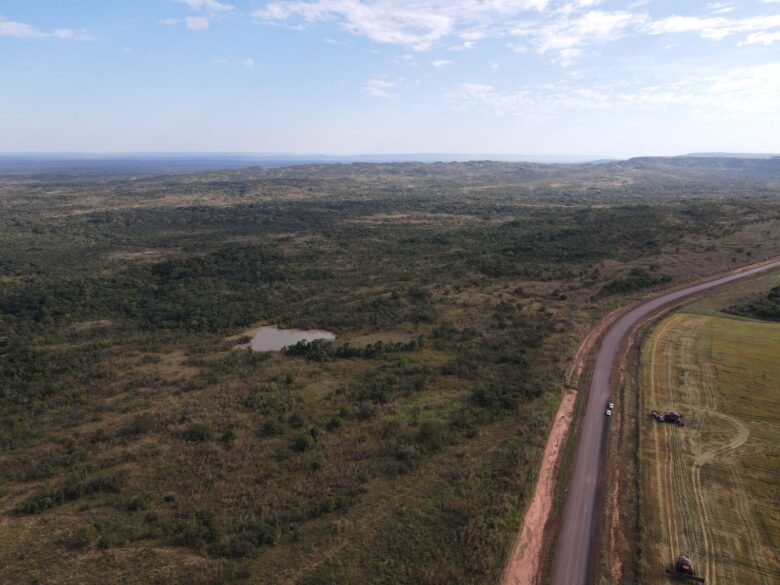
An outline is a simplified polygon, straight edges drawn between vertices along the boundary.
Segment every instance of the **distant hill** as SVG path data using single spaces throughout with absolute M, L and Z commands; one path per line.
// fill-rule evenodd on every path
M 707 153 L 693 153 L 682 155 L 680 157 L 703 158 L 728 158 L 751 159 L 763 159 L 780 158 L 780 153 L 737 153 L 715 152 L 711 152 Z
M 706 175 L 711 176 L 714 172 L 720 175 L 747 176 L 754 178 L 780 178 L 780 158 L 759 157 L 703 156 L 685 156 L 681 157 L 639 157 L 615 164 L 643 170 L 660 172 L 674 176 L 682 173 L 690 177 Z
M 0 175 L 13 176 L 61 177 L 140 176 L 171 174 L 186 174 L 200 171 L 254 167 L 272 168 L 293 166 L 362 163 L 380 164 L 395 163 L 445 163 L 479 161 L 493 161 L 523 163 L 565 164 L 603 163 L 617 160 L 602 157 L 579 155 L 533 155 L 426 153 L 346 155 L 311 154 L 177 153 L 109 153 L 105 154 L 55 153 L 0 153 Z
M 326 180 L 331 177 L 353 177 L 357 182 L 372 177 L 397 177 L 420 186 L 437 177 L 461 181 L 484 189 L 485 180 L 496 188 L 521 185 L 547 188 L 554 183 L 557 189 L 563 185 L 575 192 L 590 189 L 612 190 L 625 184 L 644 185 L 636 191 L 658 192 L 660 184 L 667 185 L 673 193 L 676 186 L 695 184 L 698 191 L 754 182 L 760 187 L 767 181 L 780 181 L 780 157 L 752 155 L 729 156 L 724 153 L 721 157 L 714 154 L 666 157 L 638 157 L 625 160 L 600 159 L 556 161 L 554 156 L 529 156 L 522 160 L 500 160 L 498 155 L 447 155 L 443 154 L 367 155 L 357 157 L 272 155 L 167 154 L 107 155 L 0 155 L 0 181 L 27 180 L 93 180 L 97 181 L 131 179 L 140 180 L 158 176 L 194 175 L 201 180 L 219 176 L 228 181 L 235 180 L 294 176 L 296 180 Z

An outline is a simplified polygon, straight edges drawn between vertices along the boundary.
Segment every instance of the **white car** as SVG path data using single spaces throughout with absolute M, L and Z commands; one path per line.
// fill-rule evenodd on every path
M 610 410 L 614 410 L 614 404 L 610 402 L 609 404 L 608 402 L 607 409 Z
M 608 408 L 605 412 L 606 416 L 611 416 L 612 412 L 612 410 Z

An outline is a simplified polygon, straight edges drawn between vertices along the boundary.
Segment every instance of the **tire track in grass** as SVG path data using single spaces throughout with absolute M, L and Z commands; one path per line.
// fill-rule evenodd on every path
M 705 579 L 714 585 L 718 583 L 714 551 L 715 534 L 713 530 L 711 505 L 705 494 L 702 479 L 702 472 L 699 460 L 703 451 L 704 439 L 703 441 L 704 429 L 708 428 L 710 423 L 706 419 L 717 407 L 717 397 L 713 391 L 716 386 L 717 374 L 709 359 L 701 353 L 705 349 L 700 342 L 702 330 L 706 322 L 700 319 L 690 318 L 693 322 L 691 330 L 690 344 L 685 353 L 692 361 L 691 368 L 695 375 L 695 382 L 689 386 L 691 393 L 688 403 L 691 409 L 696 408 L 703 423 L 690 433 L 692 463 L 690 469 L 693 489 L 695 498 L 699 529 L 702 537 L 703 547 L 698 557 L 703 561 Z
M 758 550 L 761 540 L 750 504 L 751 496 L 740 473 L 737 451 L 750 439 L 750 428 L 735 416 L 725 413 L 717 390 L 719 378 L 709 346 L 701 343 L 703 327 L 708 323 L 704 319 L 674 315 L 654 333 L 648 348 L 650 362 L 647 398 L 654 402 L 663 394 L 668 409 L 697 414 L 683 430 L 673 425 L 654 425 L 651 431 L 657 454 L 663 454 L 667 470 L 662 470 L 658 460 L 655 466 L 656 482 L 660 488 L 656 498 L 667 527 L 671 559 L 683 552 L 690 552 L 700 563 L 702 575 L 709 584 L 749 584 L 772 585 L 774 576 Z M 727 470 L 730 487 L 726 495 L 706 492 L 706 466 L 732 463 Z M 738 570 L 735 559 L 744 558 L 746 553 L 754 570 L 747 572 Z M 715 530 L 715 525 L 725 522 L 742 528 L 733 532 Z M 717 433 L 707 441 L 708 429 L 715 429 Z M 666 381 L 666 389 L 660 388 L 658 379 Z M 730 556 L 733 562 L 728 562 L 723 553 Z
M 659 478 L 658 502 L 660 510 L 663 510 L 667 529 L 666 534 L 670 549 L 668 554 L 673 555 L 675 550 L 679 548 L 677 520 L 671 500 L 664 495 L 671 493 L 672 481 L 672 458 L 671 445 L 669 441 L 668 429 L 662 426 L 654 425 L 654 435 L 656 439 L 656 453 L 661 453 L 661 443 L 663 443 L 663 450 L 665 459 L 663 465 L 660 456 L 655 460 Z M 651 386 L 653 393 L 655 408 L 661 408 L 657 400 L 659 387 L 655 374 L 656 370 L 663 367 L 665 361 L 659 358 L 659 353 L 667 349 L 666 331 L 672 324 L 672 319 L 663 323 L 656 339 L 653 355 L 653 362 Z M 667 404 L 669 400 L 669 385 L 664 392 Z
M 655 458 L 655 464 L 656 502 L 658 510 L 662 511 L 662 521 L 666 526 L 666 533 L 669 537 L 668 541 L 671 548 L 671 517 L 668 503 L 663 497 L 666 475 L 663 471 L 669 468 L 662 465 L 660 456 L 661 448 L 660 434 L 661 430 L 658 425 L 653 425 L 651 432 L 653 438 Z M 656 371 L 661 363 L 658 358 L 658 354 L 660 342 L 663 338 L 660 332 L 667 328 L 667 320 L 660 325 L 658 333 L 651 338 L 651 343 L 648 393 L 653 405 L 657 404 L 657 394 Z M 663 538 L 664 530 L 661 526 L 661 539 Z
M 732 551 L 732 558 L 734 558 L 734 541 L 735 539 L 733 535 L 727 535 L 721 532 L 716 539 L 715 542 L 719 551 L 729 549 Z M 728 563 L 728 564 L 721 562 L 722 569 L 722 573 L 727 582 L 737 584 L 738 582 L 734 562 Z M 727 508 L 727 504 L 724 498 L 716 495 L 714 500 L 716 504 L 716 508 L 720 510 Z M 731 580 L 729 582 L 729 571 Z
M 693 552 L 695 556 L 700 548 L 698 534 L 695 528 L 693 506 L 691 500 L 693 495 L 688 478 L 689 469 L 686 464 L 685 447 L 684 443 L 686 438 L 679 432 L 680 428 L 675 425 L 666 425 L 667 436 L 672 449 L 674 481 L 670 487 L 671 491 L 665 495 L 673 503 L 673 494 L 679 494 L 679 509 L 672 512 L 681 519 L 682 531 L 681 536 L 678 540 L 678 548 L 670 558 L 674 559 L 682 552 Z M 680 369 L 679 361 L 684 354 L 690 339 L 690 327 L 683 317 L 675 316 L 678 323 L 669 340 L 667 362 L 668 367 L 667 392 L 669 399 L 667 406 L 674 411 L 680 411 L 680 405 L 686 403 L 686 387 L 681 388 L 681 392 L 675 393 L 676 386 L 675 382 L 674 371 Z M 684 546 L 679 545 L 680 540 L 684 542 Z
M 683 439 L 676 425 L 665 425 L 665 430 L 670 447 L 672 456 L 671 467 L 674 479 L 666 496 L 672 504 L 672 512 L 678 520 L 677 524 L 683 529 L 677 528 L 677 549 L 673 552 L 672 560 L 682 551 L 698 550 L 697 536 L 693 528 L 693 520 L 690 502 L 690 492 L 687 480 L 688 467 L 684 464 L 685 459 Z M 675 391 L 676 387 L 674 373 L 679 367 L 678 360 L 680 355 L 685 355 L 681 350 L 686 338 L 686 325 L 685 320 L 677 316 L 676 320 L 681 322 L 673 331 L 667 345 L 667 394 L 668 398 L 666 407 L 673 411 L 678 411 L 681 399 Z M 679 494 L 680 505 L 678 510 L 674 509 L 672 494 Z
M 703 530 L 710 535 L 710 540 L 714 542 L 714 529 L 707 499 L 702 486 L 702 468 L 721 456 L 729 453 L 733 454 L 748 441 L 750 434 L 748 427 L 736 418 L 723 412 L 723 407 L 716 391 L 719 381 L 718 370 L 714 363 L 711 344 L 706 344 L 699 342 L 696 354 L 697 366 L 702 375 L 700 386 L 703 396 L 701 402 L 707 406 L 701 410 L 711 417 L 718 418 L 735 428 L 735 433 L 728 443 L 705 452 L 702 448 L 694 461 L 694 466 L 704 522 Z M 743 519 L 751 543 L 750 554 L 754 565 L 759 572 L 763 569 L 752 544 L 760 541 L 756 534 L 752 515 L 746 504 L 750 497 L 736 469 L 738 464 L 734 460 L 734 465 L 730 466 L 729 474 L 733 487 L 727 499 L 731 501 L 720 509 L 729 511 L 738 510 L 737 517 Z M 738 539 L 733 536 L 723 539 L 724 546 L 720 550 L 729 549 L 733 560 L 737 558 Z M 735 562 L 726 563 L 720 562 L 719 567 L 724 579 L 728 580 L 726 566 L 730 568 L 731 582 L 738 583 L 734 568 Z M 711 572 L 713 584 L 718 582 L 714 554 L 709 554 L 707 568 Z
M 751 472 L 755 454 L 751 445 L 758 440 L 757 449 L 772 449 L 772 434 L 780 428 L 751 400 L 750 393 L 754 391 L 770 392 L 772 382 L 769 348 L 763 347 L 763 337 L 741 323 L 724 321 L 725 317 L 680 313 L 667 317 L 669 326 L 662 320 L 648 339 L 643 355 L 645 371 L 642 405 L 649 410 L 666 406 L 690 416 L 688 426 L 682 429 L 669 425 L 644 425 L 646 441 L 642 452 L 647 462 L 644 481 L 657 488 L 648 510 L 647 559 L 653 565 L 669 546 L 672 559 L 681 552 L 690 551 L 708 585 L 780 585 L 780 572 L 773 567 L 778 555 L 765 521 L 772 508 L 766 508 L 766 482 L 775 481 L 760 468 L 764 492 L 754 492 Z M 666 582 L 661 572 L 647 575 L 647 584 Z M 723 355 L 715 351 L 721 339 L 726 343 Z M 741 379 L 756 383 L 741 388 Z M 755 400 L 767 400 L 770 394 L 763 394 Z
M 713 525 L 708 503 L 702 483 L 702 468 L 728 452 L 732 452 L 742 446 L 749 439 L 749 430 L 735 418 L 720 412 L 702 408 L 702 412 L 712 418 L 716 418 L 725 421 L 736 429 L 736 433 L 729 443 L 707 451 L 701 450 L 694 458 L 692 468 L 701 514 L 703 533 L 709 534 L 708 542 L 714 542 Z M 735 504 L 740 510 L 738 517 L 746 519 L 750 516 L 744 504 L 747 495 L 739 482 L 736 480 L 728 498 L 729 502 L 726 506 L 718 506 L 723 510 L 732 510 Z M 705 579 L 715 585 L 719 582 L 715 561 L 714 546 L 707 555 Z M 724 538 L 724 547 L 718 547 L 722 550 L 728 547 L 732 558 L 737 558 L 735 547 L 735 538 Z M 732 468 L 731 476 L 733 481 L 736 475 Z M 720 572 L 726 579 L 725 570 Z
M 740 496 L 735 498 L 736 505 L 739 509 L 739 516 L 742 520 L 748 532 L 749 541 L 748 546 L 753 565 L 754 571 L 761 575 L 766 575 L 768 572 L 762 558 L 756 554 L 756 545 L 760 542 L 755 530 L 755 523 L 753 520 L 753 515 L 746 504 L 748 496 L 741 479 L 732 466 L 730 474 L 736 488 L 734 491 Z M 762 579 L 760 582 L 765 583 Z
M 707 550 L 709 540 L 702 537 L 701 522 L 693 508 L 698 508 L 698 498 L 691 481 L 691 469 L 687 463 L 691 449 L 687 435 L 681 433 L 679 428 L 673 425 L 654 425 L 653 432 L 657 453 L 665 452 L 664 470 L 661 469 L 661 459 L 657 458 L 656 471 L 659 477 L 658 503 L 667 525 L 666 536 L 669 544 L 668 559 L 658 560 L 665 564 L 670 559 L 675 559 L 682 552 L 693 552 L 695 557 L 706 556 L 700 551 Z M 693 343 L 698 328 L 697 324 L 687 323 L 684 317 L 676 315 L 666 320 L 653 337 L 653 344 L 651 348 L 652 364 L 650 371 L 650 395 L 656 408 L 675 410 L 696 400 L 691 394 L 697 385 L 690 377 L 688 364 L 679 362 L 681 356 L 690 356 Z M 676 392 L 677 387 L 675 375 L 679 370 L 681 377 L 681 392 Z M 660 372 L 666 387 L 661 390 L 657 374 Z M 659 393 L 663 395 L 663 403 L 658 402 Z
M 697 370 L 700 374 L 701 403 L 707 406 L 701 410 L 710 415 L 718 410 L 719 399 L 716 392 L 718 381 L 718 373 L 713 361 L 711 344 L 712 332 L 709 336 L 710 344 L 703 343 L 705 336 L 699 335 L 699 342 L 696 346 L 695 358 Z M 703 436 L 696 442 L 699 447 L 699 454 L 694 459 L 693 469 L 696 479 L 696 488 L 698 493 L 703 522 L 702 529 L 709 538 L 709 542 L 714 545 L 716 539 L 712 521 L 709 501 L 705 496 L 702 480 L 702 465 L 699 459 L 703 450 Z M 714 551 L 720 549 L 713 547 L 707 548 L 706 565 L 707 576 L 711 576 L 713 583 L 717 583 L 717 575 Z M 708 322 L 701 320 L 702 326 L 697 333 L 701 333 L 701 328 Z M 733 554 L 733 539 L 729 544 Z M 701 436 L 704 431 L 700 431 Z
M 756 546 L 760 541 L 753 518 L 753 514 L 747 505 L 750 500 L 750 496 L 738 471 L 738 464 L 735 460 L 734 465 L 730 466 L 729 476 L 733 486 L 729 494 L 730 503 L 724 510 L 736 510 L 736 517 L 742 520 L 742 524 L 747 532 L 749 553 L 751 560 L 756 572 L 764 575 L 769 574 L 762 558 L 756 554 Z M 733 453 L 748 441 L 750 432 L 747 426 L 736 418 L 721 412 L 709 411 L 711 415 L 721 419 L 734 426 L 736 432 L 729 443 L 704 454 L 696 463 L 699 468 L 710 463 L 720 456 L 728 452 Z M 733 559 L 738 558 L 735 549 L 736 537 L 728 538 Z M 738 583 L 734 574 L 734 565 L 732 561 L 731 565 L 734 583 Z
M 673 529 L 673 538 L 676 543 L 671 558 L 675 558 L 681 550 L 690 550 L 690 537 L 686 515 L 685 494 L 680 488 L 683 471 L 679 463 L 680 459 L 680 450 L 676 435 L 670 425 L 664 424 L 663 429 L 667 446 L 668 460 L 667 464 L 669 479 L 664 499 L 669 503 L 670 514 L 674 520 Z M 673 337 L 667 342 L 666 369 L 666 403 L 664 409 L 675 409 L 675 405 L 671 388 L 673 379 L 672 374 L 672 360 L 674 341 Z M 675 509 L 675 503 L 672 494 L 679 494 L 679 509 Z
M 700 466 L 688 464 L 691 457 L 696 461 L 696 453 L 701 449 L 701 424 L 693 427 L 689 424 L 684 435 L 688 453 L 680 455 L 680 464 L 686 468 L 691 479 L 685 483 L 686 492 L 690 494 L 686 499 L 686 508 L 690 521 L 689 528 L 692 534 L 691 538 L 696 558 L 704 561 L 704 577 L 706 581 L 716 585 L 714 559 L 710 553 L 712 540 L 707 503 L 702 490 Z M 694 405 L 709 401 L 706 390 L 707 383 L 697 355 L 697 340 L 704 322 L 689 317 L 684 321 L 685 326 L 681 334 L 682 340 L 680 350 L 676 355 L 683 362 L 682 366 L 688 374 L 681 387 L 682 403 L 692 411 Z M 702 414 L 702 408 L 697 411 Z

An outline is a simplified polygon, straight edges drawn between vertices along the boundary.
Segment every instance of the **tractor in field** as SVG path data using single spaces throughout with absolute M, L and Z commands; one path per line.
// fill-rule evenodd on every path
M 658 411 L 653 410 L 651 414 L 657 422 L 668 423 L 675 424 L 679 426 L 684 426 L 684 419 L 682 415 L 676 412 L 667 412 L 663 414 Z
M 693 566 L 689 557 L 682 553 L 678 558 L 674 566 L 675 567 L 666 567 L 665 573 L 675 578 L 703 583 L 706 580 L 702 577 L 696 576 Z

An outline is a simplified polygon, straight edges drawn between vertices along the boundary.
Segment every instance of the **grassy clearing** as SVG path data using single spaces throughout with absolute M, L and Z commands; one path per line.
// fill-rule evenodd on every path
M 769 584 L 780 580 L 780 560 L 776 551 L 780 536 L 780 519 L 778 515 L 780 460 L 777 438 L 780 431 L 780 389 L 776 383 L 780 373 L 780 325 L 712 314 L 713 304 L 725 300 L 716 298 L 694 308 L 702 313 L 679 312 L 662 321 L 647 340 L 642 353 L 641 447 L 643 542 L 644 557 L 642 583 L 666 583 L 663 571 L 681 552 L 690 552 L 698 573 L 710 584 Z M 657 423 L 645 415 L 652 410 L 676 410 L 686 415 L 686 427 Z

